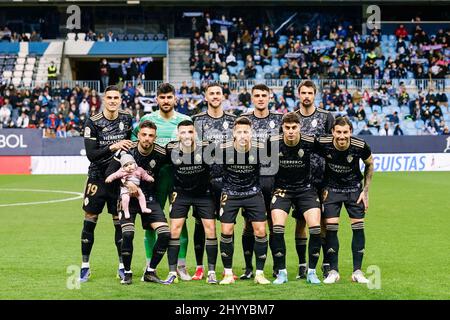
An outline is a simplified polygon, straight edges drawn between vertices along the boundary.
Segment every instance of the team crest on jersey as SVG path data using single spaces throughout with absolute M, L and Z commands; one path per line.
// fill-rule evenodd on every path
M 317 120 L 318 119 L 314 119 L 311 123 L 312 128 L 313 127 L 316 127 L 318 123 Z
M 90 138 L 91 136 L 91 129 L 88 127 L 86 127 L 84 133 L 84 137 L 86 138 Z
M 252 163 L 255 161 L 255 157 L 252 155 L 250 155 L 249 158 L 249 162 Z
M 304 155 L 304 150 L 303 149 L 299 149 L 298 154 L 301 159 Z
M 205 124 L 204 127 L 204 129 L 209 129 L 209 128 L 208 124 Z
M 89 203 L 89 200 L 87 196 L 84 200 L 84 204 L 86 207 Z
M 182 162 L 182 160 L 178 158 L 178 159 L 175 160 L 175 164 L 180 165 Z
M 332 157 L 329 153 L 327 156 L 327 158 L 332 159 Z
M 156 161 L 155 160 L 151 160 L 149 164 L 151 168 L 154 168 L 156 164 Z
M 119 124 L 119 129 L 122 131 L 124 128 L 124 124 L 125 123 L 121 122 Z
M 228 129 L 229 127 L 229 123 L 226 121 L 224 121 L 223 126 L 224 129 Z
M 201 162 L 202 158 L 201 154 L 196 154 L 195 157 L 194 156 L 196 162 Z
M 351 163 L 353 159 L 352 155 L 348 155 L 347 157 L 347 161 L 350 163 Z
M 284 156 L 283 155 L 282 151 L 281 153 L 280 151 L 278 155 L 280 156 L 278 157 L 280 157 Z
M 275 128 L 275 123 L 273 120 L 269 122 L 270 129 L 271 127 L 272 129 Z

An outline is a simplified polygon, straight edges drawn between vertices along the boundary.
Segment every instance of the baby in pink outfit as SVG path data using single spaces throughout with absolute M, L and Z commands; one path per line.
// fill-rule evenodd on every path
M 151 209 L 147 208 L 146 203 L 145 195 L 139 187 L 141 180 L 152 182 L 155 180 L 142 168 L 138 167 L 133 157 L 129 154 L 125 154 L 121 156 L 120 162 L 122 167 L 114 173 L 108 176 L 104 182 L 109 183 L 117 179 L 121 179 L 122 183 L 120 193 L 122 205 L 126 220 L 130 218 L 129 207 L 130 197 L 128 188 L 126 186 L 126 182 L 130 182 L 138 187 L 138 196 L 137 196 L 142 213 L 151 213 Z

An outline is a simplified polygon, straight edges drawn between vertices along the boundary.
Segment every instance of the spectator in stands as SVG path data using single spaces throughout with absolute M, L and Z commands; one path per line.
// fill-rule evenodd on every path
M 392 130 L 391 130 L 388 122 L 385 122 L 383 127 L 384 128 L 379 130 L 379 135 L 382 136 L 392 136 L 393 134 Z
M 448 98 L 443 88 L 442 88 L 440 93 L 437 94 L 436 99 L 436 100 L 440 106 L 444 106 L 444 107 L 448 108 Z
M 109 31 L 106 37 L 106 42 L 114 42 L 118 40 L 117 38 L 112 31 Z
M 374 110 L 369 120 L 368 121 L 368 126 L 370 127 L 374 127 L 378 129 L 379 131 L 381 124 L 381 119 L 379 115 L 378 114 L 377 110 Z
M 91 30 L 89 30 L 88 33 L 87 32 L 84 40 L 87 41 L 97 41 L 97 37 L 95 33 Z
M 422 108 L 421 116 L 421 120 L 425 122 L 426 122 L 432 118 L 432 114 L 431 113 L 430 108 L 427 104 L 423 110 Z
M 356 110 L 354 108 L 353 103 L 350 102 L 347 107 L 346 114 L 347 112 L 347 115 L 352 122 L 357 116 Z
M 399 94 L 398 103 L 400 106 L 404 105 L 408 105 L 409 101 L 409 94 L 407 92 L 405 87 L 403 86 L 401 86 L 400 92 Z
M 107 60 L 106 58 L 103 58 L 100 63 L 100 68 L 99 66 L 100 72 L 100 77 L 102 85 L 103 90 L 109 85 L 110 71 L 110 65 Z
M 439 105 L 436 105 L 433 110 L 432 112 L 432 116 L 435 118 L 437 119 L 435 120 L 440 120 L 443 116 L 442 110 L 441 109 Z
M 54 62 L 55 61 L 51 61 L 50 67 L 49 65 L 47 69 L 48 73 L 48 80 L 56 80 L 57 78 L 57 68 Z
M 139 74 L 139 65 L 136 58 L 134 56 L 131 60 L 131 62 L 129 65 L 129 70 L 128 72 L 130 80 L 134 81 L 133 82 L 138 78 Z
M 228 83 L 230 79 L 229 78 L 227 70 L 225 69 L 226 68 L 222 69 L 222 72 L 219 77 L 219 81 L 222 83 Z
M 395 34 L 398 39 L 402 38 L 406 38 L 408 36 L 408 32 L 403 24 L 400 24 L 398 28 L 395 30 Z
M 104 42 L 106 41 L 105 37 L 103 33 L 100 33 L 99 36 L 98 36 L 96 41 L 100 42 Z
M 247 92 L 247 88 L 245 86 L 241 94 L 239 94 L 238 99 L 241 105 L 242 105 L 248 108 L 249 106 L 250 108 L 251 100 L 251 96 L 249 92 Z
M 357 134 L 360 135 L 372 135 L 372 133 L 367 125 L 367 123 L 362 130 Z
M 19 128 L 28 128 L 28 127 L 30 123 L 30 119 L 26 111 L 23 111 L 19 117 L 18 118 L 16 122 L 16 127 Z
M 8 28 L 8 27 L 5 26 L 3 29 L 2 34 L 2 38 L 0 40 L 2 41 L 6 41 L 10 42 L 11 41 L 12 33 Z
M 369 100 L 369 104 L 372 109 L 375 105 L 380 106 L 382 106 L 382 102 L 380 98 L 379 97 L 377 92 L 374 92 L 372 96 Z
M 442 135 L 450 135 L 449 129 L 448 126 L 445 126 L 443 132 L 442 130 Z
M 32 33 L 30 37 L 30 42 L 38 42 L 42 40 L 40 36 L 39 35 L 36 31 L 32 31 Z
M 400 124 L 397 124 L 395 127 L 394 131 L 394 135 L 404 135 L 403 131 L 400 127 Z
M 443 132 L 446 125 L 444 120 L 440 120 L 438 127 L 438 133 L 441 134 L 443 133 L 441 132 Z
M 426 127 L 427 125 L 427 130 L 429 133 L 433 135 L 437 135 L 439 132 L 439 127 L 434 117 L 431 117 L 431 120 L 428 121 Z
M 293 100 L 294 101 L 296 100 L 295 93 L 295 89 L 293 85 L 292 86 L 291 81 L 287 81 L 285 86 L 283 88 L 283 92 L 282 94 L 284 99 L 286 100 L 289 98 Z
M 6 105 L 8 104 L 4 104 L 0 109 L 0 123 L 3 127 L 7 127 L 8 125 L 11 120 L 11 109 Z
M 400 120 L 398 116 L 398 112 L 396 111 L 392 114 L 387 116 L 388 120 L 389 118 L 389 123 L 392 125 L 399 124 Z

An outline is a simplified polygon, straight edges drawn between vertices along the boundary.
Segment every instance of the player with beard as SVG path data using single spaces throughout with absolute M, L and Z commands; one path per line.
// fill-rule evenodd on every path
M 133 242 L 135 231 L 135 222 L 137 214 L 141 215 L 142 226 L 144 230 L 154 230 L 157 235 L 157 240 L 154 245 L 152 257 L 147 267 L 143 277 L 144 281 L 163 284 L 163 281 L 156 275 L 156 268 L 163 257 L 169 244 L 170 238 L 170 230 L 162 209 L 156 198 L 156 192 L 155 183 L 150 183 L 142 181 L 140 186 L 145 196 L 147 208 L 151 209 L 151 213 L 143 213 L 141 208 L 136 198 L 132 197 L 129 205 L 131 217 L 126 216 L 121 208 L 120 213 L 120 222 L 122 230 L 122 245 L 121 249 L 125 271 L 125 276 L 120 283 L 128 285 L 132 283 L 132 276 L 131 265 L 133 253 Z M 166 152 L 164 148 L 154 142 L 156 138 L 157 127 L 152 121 L 144 121 L 139 124 L 138 141 L 137 146 L 132 148 L 127 152 L 118 152 L 110 164 L 107 170 L 107 174 L 113 173 L 120 168 L 122 159 L 131 157 L 135 160 L 137 165 L 145 170 L 148 174 L 154 178 L 158 176 L 161 169 L 164 165 L 168 163 Z M 126 182 L 130 195 L 137 193 L 138 187 L 131 182 Z
M 233 126 L 236 116 L 223 110 L 222 103 L 224 98 L 222 86 L 218 83 L 211 83 L 206 86 L 205 93 L 205 99 L 208 105 L 207 111 L 197 114 L 192 117 L 196 130 L 199 139 L 213 143 L 219 144 L 232 138 L 232 132 Z M 205 244 L 205 235 L 202 223 L 194 207 L 193 215 L 196 219 L 194 233 L 194 248 L 197 264 L 196 270 L 192 280 L 202 280 L 204 275 L 203 259 Z M 213 164 L 211 167 L 211 185 L 217 216 L 220 208 L 220 197 L 222 190 L 222 181 L 223 173 L 221 165 Z
M 253 112 L 242 114 L 252 122 L 253 139 L 262 143 L 266 143 L 271 137 L 279 134 L 282 120 L 282 114 L 270 111 L 268 107 L 270 99 L 270 88 L 264 84 L 257 84 L 252 88 L 251 97 L 254 108 Z M 245 272 L 240 277 L 241 280 L 250 279 L 253 277 L 253 264 L 252 266 L 253 251 L 255 240 L 251 223 L 246 218 L 242 238 L 242 244 L 245 262 Z M 260 183 L 266 208 L 267 219 L 269 227 L 269 246 L 272 252 L 272 227 L 270 209 L 270 204 L 272 196 L 274 181 L 274 173 L 267 172 L 269 165 L 263 166 L 260 178 Z
M 364 218 L 369 206 L 369 188 L 373 177 L 374 165 L 370 147 L 364 140 L 352 136 L 353 129 L 350 120 L 346 117 L 337 117 L 333 125 L 332 136 L 319 137 L 318 152 L 326 160 L 323 196 L 323 212 L 326 222 L 327 251 L 330 263 L 330 271 L 328 277 L 324 280 L 324 284 L 332 284 L 339 280 L 338 262 L 339 244 L 338 236 L 339 218 L 342 205 L 344 205 L 349 215 L 353 234 L 352 241 L 353 268 L 352 281 L 365 284 L 370 283 L 361 270 L 363 257 L 365 249 Z M 363 176 L 360 169 L 360 159 L 364 162 L 365 167 Z
M 330 134 L 334 119 L 333 115 L 328 111 L 315 107 L 314 103 L 317 90 L 313 81 L 309 80 L 303 80 L 298 87 L 298 93 L 300 101 L 300 108 L 296 112 L 299 117 L 301 134 L 317 137 Z M 297 279 L 306 279 L 307 275 L 306 255 L 307 241 L 306 222 L 301 211 L 295 216 L 298 216 L 296 227 L 295 238 L 296 249 L 299 260 L 299 269 Z M 314 153 L 311 157 L 311 166 L 312 182 L 320 197 L 323 187 L 324 159 Z M 322 247 L 324 255 L 322 269 L 325 278 L 326 278 L 330 267 L 326 253 L 325 234 L 325 222 L 322 218 L 321 236 L 322 242 Z
M 163 83 L 158 87 L 156 100 L 160 109 L 152 113 L 141 118 L 140 122 L 147 120 L 152 121 L 157 127 L 157 136 L 156 143 L 164 147 L 171 141 L 176 140 L 177 134 L 177 125 L 182 121 L 191 119 L 187 116 L 173 110 L 177 102 L 175 89 L 170 83 Z M 166 202 L 173 186 L 172 175 L 172 169 L 170 163 L 161 169 L 159 176 L 156 180 L 157 184 L 157 199 L 160 204 L 162 209 L 164 210 Z M 184 225 L 180 237 L 180 247 L 177 272 L 182 280 L 187 281 L 192 280 L 186 269 L 186 259 L 188 243 L 188 236 L 186 224 Z M 154 244 L 156 240 L 156 233 L 152 230 L 146 230 L 144 240 L 147 263 L 151 260 Z M 137 140 L 137 135 L 139 128 L 138 126 L 133 132 L 132 141 Z

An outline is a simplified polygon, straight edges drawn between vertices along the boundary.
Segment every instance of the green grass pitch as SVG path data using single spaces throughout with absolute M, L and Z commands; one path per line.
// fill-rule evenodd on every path
M 450 258 L 450 207 L 449 188 L 450 172 L 418 173 L 403 173 L 376 173 L 370 195 L 370 207 L 366 222 L 366 252 L 364 260 L 364 272 L 370 265 L 377 266 L 381 273 L 381 289 L 370 289 L 364 285 L 351 283 L 351 232 L 348 216 L 343 214 L 339 232 L 341 248 L 340 255 L 341 281 L 334 285 L 313 286 L 295 279 L 297 263 L 293 237 L 294 220 L 289 217 L 287 231 L 287 257 L 289 281 L 286 285 L 256 286 L 253 282 L 239 281 L 233 286 L 211 286 L 202 281 L 182 282 L 176 285 L 166 286 L 139 282 L 144 263 L 143 232 L 138 222 L 134 245 L 135 253 L 133 261 L 134 283 L 130 286 L 122 286 L 116 278 L 117 258 L 113 241 L 114 233 L 110 215 L 106 213 L 101 214 L 95 234 L 95 242 L 91 258 L 92 277 L 89 282 L 82 284 L 80 289 L 70 289 L 71 266 L 79 266 L 81 261 L 80 236 L 83 218 L 80 199 L 71 201 L 19 206 L 4 206 L 8 204 L 63 199 L 74 195 L 44 192 L 18 191 L 14 189 L 37 189 L 82 192 L 86 176 L 75 175 L 65 176 L 0 176 L 0 212 L 1 224 L 0 241 L 1 245 L 0 269 L 4 284 L 0 293 L 0 299 L 198 299 L 293 299 L 297 300 L 314 299 L 449 299 L 450 274 L 446 267 Z M 240 240 L 242 221 L 241 216 L 237 225 L 234 261 L 234 272 L 240 274 L 244 265 Z M 192 244 L 193 222 L 192 217 L 189 221 L 190 241 L 188 259 L 189 270 L 194 271 L 195 262 Z M 162 278 L 167 275 L 167 260 L 165 256 L 157 271 Z M 272 262 L 269 254 L 265 270 L 268 279 L 271 273 Z M 222 273 L 222 264 L 219 255 L 217 272 Z

